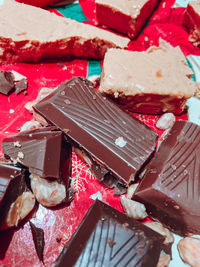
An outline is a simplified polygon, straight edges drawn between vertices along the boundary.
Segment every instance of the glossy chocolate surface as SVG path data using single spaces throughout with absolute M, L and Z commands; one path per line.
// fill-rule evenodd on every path
M 164 139 L 156 155 L 150 163 L 146 172 L 134 195 L 134 200 L 144 203 L 147 209 L 147 212 L 153 217 L 159 220 L 170 229 L 178 234 L 185 235 L 192 233 L 200 234 L 200 197 L 199 199 L 200 191 L 200 127 L 197 125 L 190 122 L 182 121 L 177 121 L 171 129 L 168 135 Z
M 162 249 L 163 237 L 159 234 L 135 220 L 128 217 L 124 214 L 118 211 L 98 200 L 96 200 L 92 205 L 79 227 L 69 242 L 64 248 L 57 260 L 55 265 L 56 267 L 67 266 L 74 266 L 78 267 L 89 266 L 91 267 L 96 266 L 116 266 L 127 267 L 132 266 L 155 267 L 159 257 L 161 249 Z
M 157 138 L 157 133 L 132 116 L 122 110 L 117 106 L 102 96 L 93 88 L 92 83 L 85 79 L 80 77 L 75 77 L 70 80 L 65 82 L 59 86 L 57 90 L 38 104 L 34 106 L 34 110 L 44 117 L 47 121 L 55 125 L 67 134 L 68 137 L 75 146 L 79 146 L 89 154 L 98 164 L 103 166 L 123 184 L 128 185 L 135 177 L 141 169 L 151 157 L 154 151 Z
M 23 169 L 16 167 L 12 165 L 4 164 L 0 164 L 0 228 L 9 209 L 11 204 L 24 192 L 25 192 L 27 188 L 26 185 L 25 172 Z
M 57 130 L 56 127 L 45 127 L 47 128 L 42 128 L 32 131 L 28 131 L 22 132 L 18 134 L 4 139 L 2 143 L 3 150 L 5 155 L 13 160 L 15 160 L 28 167 L 30 172 L 44 178 L 50 177 L 51 178 L 55 178 L 62 181 L 62 182 L 66 183 L 71 173 L 71 146 L 66 140 L 64 136 L 61 131 Z

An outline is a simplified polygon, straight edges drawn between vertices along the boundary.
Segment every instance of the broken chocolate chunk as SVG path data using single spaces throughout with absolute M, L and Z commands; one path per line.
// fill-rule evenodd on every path
M 43 205 L 48 206 L 54 206 L 63 202 L 67 203 L 72 201 L 74 196 L 74 191 L 70 188 L 71 162 L 71 156 L 72 150 L 71 146 L 67 141 L 63 133 L 52 126 L 49 127 L 36 129 L 31 131 L 25 131 L 13 136 L 3 139 L 2 145 L 5 156 L 29 168 L 31 181 L 31 187 L 37 200 Z
M 39 260 L 43 262 L 43 254 L 45 242 L 44 237 L 44 233 L 43 229 L 37 227 L 30 221 L 29 221 L 31 229 L 33 239 L 35 247 Z
M 98 93 L 94 88 L 91 82 L 81 77 L 75 77 L 70 80 L 63 83 L 50 95 L 34 106 L 34 110 L 42 116 L 49 122 L 55 125 L 63 131 L 69 129 L 66 133 L 69 141 L 76 147 L 81 147 L 96 163 L 104 168 L 118 180 L 122 184 L 126 186 L 133 180 L 153 155 L 158 134 L 131 115 L 123 111 L 117 106 Z
M 9 95 L 14 89 L 14 78 L 13 74 L 9 71 L 0 71 L 0 93 L 1 93 L 5 95 Z
M 118 211 L 98 200 L 96 200 L 90 208 L 87 214 L 67 245 L 63 249 L 55 264 L 56 267 L 67 266 L 74 266 L 78 267 L 89 266 L 120 266 L 124 267 L 131 266 L 155 267 L 160 255 L 164 238 L 159 234 L 133 219 L 128 218 L 126 215 Z M 122 226 L 126 223 L 127 227 Z
M 187 235 L 191 233 L 196 234 L 200 234 L 200 226 L 199 222 L 200 218 L 200 200 L 199 196 L 200 192 L 199 188 L 200 180 L 199 162 L 200 154 L 200 126 L 190 122 L 184 121 L 176 121 L 171 129 L 162 142 L 154 158 L 150 163 L 146 172 L 133 197 L 134 200 L 142 202 L 145 206 L 149 215 L 157 219 L 172 231 L 181 235 Z
M 15 91 L 17 95 L 24 91 L 26 91 L 28 86 L 27 79 L 24 78 L 19 81 L 15 83 Z
M 30 131 L 25 131 L 13 136 L 5 138 L 2 143 L 3 150 L 5 155 L 11 159 L 20 163 L 29 168 L 29 171 L 33 174 L 37 175 L 44 178 L 50 177 L 51 178 L 55 178 L 65 183 L 66 183 L 71 173 L 71 146 L 66 140 L 64 136 L 61 131 L 57 130 L 56 127 L 48 127 L 44 128 L 41 128 Z
M 17 226 L 20 221 L 29 214 L 29 213 L 33 208 L 35 204 L 35 200 L 31 192 L 27 189 L 26 180 L 26 172 L 24 169 L 8 164 L 0 164 L 0 215 L 1 213 L 0 220 L 0 229 L 6 229 L 15 226 Z M 25 204 L 26 208 L 22 209 Z

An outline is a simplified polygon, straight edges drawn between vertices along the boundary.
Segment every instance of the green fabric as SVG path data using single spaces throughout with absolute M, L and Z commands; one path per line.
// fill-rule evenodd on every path
M 77 3 L 73 4 L 72 4 L 56 8 L 59 12 L 65 16 L 65 17 L 73 19 L 79 22 L 85 21 L 88 20 L 82 11 L 81 6 Z
M 194 71 L 191 64 L 187 58 L 186 58 L 188 65 L 193 71 L 194 73 Z M 193 74 L 191 78 L 195 81 L 196 81 L 195 75 Z
M 59 11 L 59 12 L 67 18 L 70 18 L 75 20 L 79 22 L 82 22 L 88 20 L 82 11 L 80 4 L 76 3 L 75 3 L 73 4 L 55 8 Z M 101 74 L 101 70 L 100 61 L 96 60 L 91 60 L 88 62 L 88 66 L 87 77 L 93 75 L 99 75 Z
M 101 73 L 101 68 L 100 61 L 96 60 L 90 60 L 88 64 L 88 71 L 87 76 L 96 75 L 100 75 Z

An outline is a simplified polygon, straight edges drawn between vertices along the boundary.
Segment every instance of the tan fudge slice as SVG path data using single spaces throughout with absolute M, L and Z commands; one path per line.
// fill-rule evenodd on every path
M 153 114 L 160 114 L 164 112 L 172 112 L 175 114 L 179 114 L 183 112 L 185 108 L 185 104 L 187 99 L 194 95 L 197 89 L 195 83 L 190 79 L 192 72 L 188 66 L 186 60 L 178 46 L 174 48 L 167 44 L 162 47 L 153 47 L 145 52 L 141 52 L 125 51 L 117 49 L 111 49 L 106 53 L 103 65 L 103 69 L 100 86 L 100 92 L 109 96 L 124 108 L 130 111 L 135 112 Z
M 125 48 L 128 46 L 129 39 L 117 35 L 90 25 L 83 24 L 57 15 L 48 11 L 35 7 L 16 2 L 13 0 L 5 0 L 0 6 L 0 63 L 27 62 L 36 62 L 42 58 L 53 58 L 67 56 L 67 55 L 79 57 L 102 59 L 107 49 L 112 47 Z
M 187 7 L 185 11 L 183 23 L 187 28 L 189 32 L 189 41 L 193 43 L 195 46 L 199 46 L 200 44 L 200 1 L 193 1 L 189 3 L 188 3 Z
M 99 24 L 107 26 L 119 32 L 126 34 L 131 38 L 136 37 L 141 30 L 145 23 L 152 13 L 153 11 L 160 1 L 161 0 L 95 0 L 96 12 L 96 19 Z

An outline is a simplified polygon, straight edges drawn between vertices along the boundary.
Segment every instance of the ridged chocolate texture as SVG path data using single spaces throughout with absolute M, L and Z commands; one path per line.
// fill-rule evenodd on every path
M 159 220 L 173 231 L 185 236 L 189 233 L 196 233 L 200 234 L 200 150 L 200 127 L 192 123 L 184 121 L 177 121 L 172 128 L 161 144 L 159 149 L 156 155 L 151 162 L 139 186 L 134 195 L 135 200 L 144 203 L 149 214 Z
M 2 143 L 3 150 L 5 155 L 10 158 L 18 161 L 25 166 L 28 167 L 30 172 L 44 178 L 50 177 L 51 178 L 55 178 L 67 182 L 71 169 L 71 145 L 66 141 L 64 136 L 61 131 L 57 130 L 56 127 L 47 127 L 45 128 L 41 128 L 33 131 L 29 131 L 23 132 L 18 134 L 4 139 Z
M 121 183 L 126 185 L 130 183 L 145 164 L 150 158 L 154 152 L 156 140 L 158 135 L 154 131 L 132 116 L 122 110 L 97 92 L 89 81 L 80 77 L 75 77 L 61 84 L 57 90 L 34 107 L 34 110 L 44 117 L 44 118 L 64 131 L 72 142 L 83 149 L 101 165 L 107 168 Z
M 25 172 L 23 169 L 16 167 L 12 165 L 4 164 L 0 164 L 0 227 L 9 209 L 11 204 L 24 192 L 26 191 L 27 187 L 26 188 Z
M 73 266 L 80 267 L 94 267 L 111 266 L 130 267 L 136 266 L 149 267 L 155 267 L 159 257 L 163 242 L 163 237 L 149 228 L 133 219 L 131 219 L 124 214 L 118 211 L 98 200 L 96 200 L 92 205 L 79 227 L 69 242 L 64 248 L 57 260 L 55 266 L 58 267 L 68 266 L 69 267 Z

